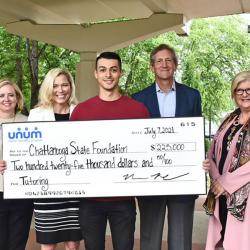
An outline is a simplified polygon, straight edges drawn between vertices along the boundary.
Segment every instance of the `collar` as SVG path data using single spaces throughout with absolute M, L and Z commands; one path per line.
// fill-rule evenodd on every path
M 174 80 L 171 88 L 168 92 L 166 92 L 162 91 L 159 86 L 157 82 L 156 83 L 156 92 L 163 93 L 167 93 L 171 91 L 176 91 L 176 84 Z

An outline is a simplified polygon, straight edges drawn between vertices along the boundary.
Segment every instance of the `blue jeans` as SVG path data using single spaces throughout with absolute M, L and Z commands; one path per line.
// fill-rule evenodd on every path
M 97 201 L 89 199 L 82 199 L 80 203 L 80 207 L 79 216 L 80 224 L 83 236 L 86 250 L 105 250 L 105 236 L 107 221 L 109 221 L 111 232 L 113 247 L 114 250 L 133 250 L 135 226 L 136 212 L 135 202 L 134 199 L 127 200 L 111 201 Z

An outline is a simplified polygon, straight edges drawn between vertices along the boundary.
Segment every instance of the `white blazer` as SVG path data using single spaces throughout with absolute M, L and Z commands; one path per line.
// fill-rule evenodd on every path
M 55 118 L 53 108 L 46 108 L 38 107 L 31 110 L 30 109 L 30 113 L 28 117 L 28 121 L 55 121 Z M 70 116 L 72 112 L 76 105 L 72 104 L 70 106 Z

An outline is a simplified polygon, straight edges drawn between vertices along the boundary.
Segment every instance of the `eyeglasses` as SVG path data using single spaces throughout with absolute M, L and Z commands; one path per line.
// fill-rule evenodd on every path
M 235 90 L 235 92 L 236 95 L 243 95 L 244 93 L 244 92 L 248 95 L 250 95 L 250 88 L 244 89 L 239 89 L 241 88 Z

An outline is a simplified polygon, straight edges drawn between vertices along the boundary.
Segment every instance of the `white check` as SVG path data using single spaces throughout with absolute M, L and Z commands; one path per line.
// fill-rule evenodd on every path
M 2 125 L 3 137 L 3 158 L 7 163 L 7 170 L 4 175 L 4 198 L 83 197 L 137 196 L 146 195 L 202 194 L 206 194 L 206 180 L 202 165 L 204 158 L 204 120 L 201 116 L 194 118 L 168 118 L 146 119 L 116 120 L 88 121 L 58 122 L 39 122 L 11 123 Z

